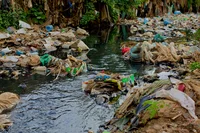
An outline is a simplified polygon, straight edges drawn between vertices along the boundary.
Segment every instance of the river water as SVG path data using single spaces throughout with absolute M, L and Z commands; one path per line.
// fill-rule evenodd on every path
M 104 124 L 104 122 L 112 118 L 114 111 L 113 107 L 108 108 L 103 106 L 97 105 L 93 99 L 82 91 L 81 86 L 82 81 L 88 80 L 90 78 L 94 75 L 95 71 L 90 71 L 77 77 L 73 79 L 69 78 L 61 78 L 57 81 L 53 81 L 53 77 L 48 77 L 37 75 L 26 75 L 18 80 L 0 80 L 1 87 L 0 85 L 1 90 L 14 92 L 19 94 L 21 98 L 21 102 L 17 106 L 11 113 L 11 120 L 15 123 L 8 130 L 3 132 L 14 133 L 87 133 L 89 129 L 95 132 L 98 130 L 99 125 Z M 91 36 L 87 37 L 84 41 L 92 50 L 88 53 L 88 56 L 91 61 L 89 64 L 96 68 L 104 68 L 112 72 L 116 72 L 124 74 L 128 74 L 137 72 L 141 71 L 141 65 L 130 65 L 130 63 L 124 61 L 121 56 L 120 47 L 120 42 L 128 37 L 127 36 L 120 27 L 113 27 L 115 28 L 104 30 L 99 30 L 91 33 Z M 25 88 L 17 87 L 21 84 L 26 86 Z

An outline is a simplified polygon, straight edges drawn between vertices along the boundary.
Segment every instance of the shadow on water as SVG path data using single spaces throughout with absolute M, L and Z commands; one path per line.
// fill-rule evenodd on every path
M 96 132 L 98 129 L 99 125 L 103 124 L 105 121 L 111 119 L 114 113 L 114 108 L 108 108 L 97 105 L 90 97 L 84 94 L 81 88 L 82 81 L 88 80 L 93 74 L 93 72 L 89 72 L 80 76 L 79 76 L 74 79 L 66 78 L 59 79 L 59 81 L 54 82 L 52 81 L 54 77 L 48 77 L 36 75 L 30 75 L 23 77 L 18 80 L 0 80 L 0 85 L 1 91 L 9 91 L 14 92 L 20 94 L 21 101 L 15 109 L 11 113 L 11 118 L 14 122 L 13 126 L 11 126 L 7 132 L 12 133 L 29 133 L 27 132 L 36 133 L 85 133 L 90 129 Z M 120 47 L 120 42 L 128 37 L 125 36 L 128 32 L 119 27 L 114 27 L 111 29 L 101 30 L 94 33 L 91 32 L 91 36 L 84 40 L 87 45 L 93 49 L 89 52 L 88 56 L 91 60 L 90 64 L 96 67 L 102 68 L 106 68 L 112 72 L 116 72 L 126 74 L 134 73 L 142 70 L 140 64 L 136 64 L 130 65 L 130 63 L 124 61 L 121 56 Z M 28 86 L 23 89 L 18 87 L 22 82 Z M 123 32 L 127 32 L 126 34 Z

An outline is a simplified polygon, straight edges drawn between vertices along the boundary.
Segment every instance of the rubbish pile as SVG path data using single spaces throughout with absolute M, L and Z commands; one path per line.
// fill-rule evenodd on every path
M 200 116 L 200 97 L 199 86 L 200 84 L 199 79 L 189 79 L 179 80 L 172 77 L 166 80 L 158 80 L 150 84 L 146 84 L 142 86 L 138 87 L 136 86 L 131 89 L 127 94 L 126 100 L 122 104 L 117 110 L 113 119 L 111 120 L 105 125 L 112 133 L 117 132 L 127 132 L 146 133 L 150 133 L 148 132 L 154 133 L 167 132 L 171 133 L 176 132 L 200 132 L 200 126 L 199 128 L 200 121 L 198 117 Z
M 146 41 L 142 42 L 144 43 L 139 43 L 136 45 L 130 48 L 130 50 L 125 53 L 123 55 L 126 60 L 130 60 L 134 62 L 149 62 L 153 63 L 169 61 L 170 62 L 176 62 L 180 60 L 180 55 L 178 55 L 174 45 L 174 43 L 167 44 L 167 45 L 160 43 L 152 43 L 152 44 Z
M 16 66 L 28 67 L 32 67 L 34 70 L 47 72 L 48 70 L 44 67 L 48 67 L 52 70 L 49 71 L 54 74 L 59 74 L 62 72 L 70 73 L 69 76 L 75 76 L 82 72 L 86 65 L 83 61 L 75 58 L 89 51 L 89 47 L 80 39 L 89 35 L 89 33 L 78 27 L 76 31 L 71 27 L 60 29 L 56 27 L 55 28 L 51 25 L 47 25 L 43 31 L 39 26 L 35 26 L 37 25 L 32 26 L 22 21 L 19 22 L 21 29 L 17 30 L 12 27 L 8 27 L 7 32 L 0 33 L 0 63 L 2 70 L 0 70 L 0 77 L 11 75 L 12 74 L 15 79 L 21 72 L 22 74 L 21 70 L 16 70 Z M 65 49 L 67 59 L 63 60 L 50 55 L 54 51 L 58 50 L 61 49 Z M 14 74 L 8 70 L 7 69 L 15 70 Z M 84 60 L 88 58 L 85 56 Z
M 163 41 L 166 39 L 172 38 L 175 37 L 183 37 L 187 36 L 187 30 L 190 30 L 191 33 L 195 33 L 197 29 L 198 29 L 200 25 L 200 21 L 199 20 L 200 16 L 197 14 L 187 14 L 169 15 L 165 14 L 167 15 L 161 17 L 145 18 L 139 18 L 136 20 L 130 20 L 130 22 L 126 22 L 122 24 L 124 24 L 131 25 L 130 29 L 130 33 L 133 34 L 127 39 L 135 41 L 146 41 L 150 40 L 159 41 Z M 162 38 L 161 40 L 157 40 L 158 36 Z
M 100 72 L 102 73 L 98 73 L 94 78 L 95 79 L 91 79 L 82 83 L 82 89 L 86 92 L 84 93 L 90 94 L 90 95 L 95 97 L 97 99 L 95 99 L 98 105 L 99 104 L 107 103 L 111 102 L 111 99 L 117 98 L 120 93 L 129 90 L 133 85 L 134 87 L 134 79 L 135 81 L 134 75 L 125 76 L 123 75 L 115 74 L 111 74 L 104 72 Z
M 135 63 L 136 62 L 155 64 L 151 70 L 143 73 L 135 81 L 134 86 L 129 88 L 124 101 L 117 109 L 113 118 L 104 125 L 100 126 L 100 132 L 107 130 L 111 133 L 122 133 L 126 132 L 143 133 L 196 133 L 200 132 L 200 119 L 199 121 L 200 113 L 200 80 L 199 82 L 200 74 L 200 54 L 199 41 L 191 39 L 186 39 L 189 35 L 197 32 L 200 26 L 199 15 L 191 14 L 182 14 L 178 11 L 173 15 L 167 15 L 163 17 L 146 18 L 142 19 L 127 21 L 127 24 L 132 24 L 130 31 L 133 35 L 130 39 L 131 41 L 123 42 L 122 44 L 121 51 L 125 60 L 129 60 Z M 190 33 L 188 33 L 187 29 L 190 29 Z
M 132 19 L 132 24 L 130 28 L 130 32 L 134 35 L 127 38 L 132 41 L 132 45 L 130 45 L 130 41 L 122 44 L 122 52 L 124 59 L 133 61 L 134 62 L 147 62 L 156 63 L 168 61 L 169 62 L 178 62 L 182 59 L 184 60 L 188 58 L 193 56 L 192 54 L 196 52 L 199 54 L 200 50 L 197 46 L 193 46 L 199 41 L 191 38 L 191 35 L 197 32 L 200 26 L 199 15 L 197 14 L 185 14 L 177 13 L 178 11 L 173 15 L 166 15 L 162 17 L 146 18 L 139 18 L 133 22 Z

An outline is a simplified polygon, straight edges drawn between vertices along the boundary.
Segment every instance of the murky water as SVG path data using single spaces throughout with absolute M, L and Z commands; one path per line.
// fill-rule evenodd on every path
M 89 96 L 85 95 L 81 88 L 81 82 L 87 80 L 92 76 L 94 72 L 89 72 L 73 79 L 67 78 L 60 79 L 55 82 L 52 81 L 53 77 L 48 77 L 36 75 L 27 75 L 19 80 L 6 81 L 0 80 L 1 90 L 6 91 L 11 91 L 20 94 L 21 102 L 17 106 L 11 113 L 11 118 L 14 122 L 13 126 L 9 128 L 7 132 L 12 133 L 87 133 L 88 130 L 93 130 L 95 133 L 98 129 L 99 125 L 103 124 L 107 120 L 111 119 L 114 113 L 114 108 L 110 108 L 101 106 L 96 104 L 93 99 Z M 116 27 L 114 29 L 102 30 L 93 34 L 85 40 L 84 40 L 89 47 L 93 49 L 87 54 L 91 61 L 90 63 L 95 67 L 101 68 L 105 68 L 113 72 L 125 73 L 127 74 L 136 72 L 140 70 L 141 65 L 136 64 L 132 66 L 121 58 L 120 47 L 120 40 L 123 40 L 123 35 L 121 32 L 120 28 Z M 23 83 L 28 87 L 23 89 L 17 86 Z

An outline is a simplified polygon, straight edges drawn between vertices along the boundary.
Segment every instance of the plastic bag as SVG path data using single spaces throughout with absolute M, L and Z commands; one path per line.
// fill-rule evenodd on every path
M 174 14 L 177 15 L 181 14 L 181 11 L 175 11 Z
M 53 26 L 51 25 L 47 25 L 46 28 L 47 31 L 50 32 L 53 30 Z
M 146 24 L 150 21 L 149 20 L 148 18 L 144 18 L 144 24 Z
M 153 40 L 157 42 L 161 42 L 165 40 L 165 38 L 159 34 L 157 34 L 155 35 Z
M 20 20 L 19 21 L 19 26 L 23 28 L 26 28 L 31 29 L 31 26 L 27 23 Z
M 7 47 L 1 50 L 1 52 L 5 54 L 12 52 L 12 50 L 11 50 Z
M 166 90 L 162 89 L 162 90 L 156 92 L 155 97 L 167 98 L 171 99 L 180 103 L 183 108 L 187 109 L 190 114 L 193 118 L 197 120 L 198 118 L 195 113 L 195 102 L 186 94 L 176 89 L 172 88 L 170 90 Z
M 166 19 L 165 21 L 164 19 L 164 24 L 165 26 L 172 23 L 171 21 Z
M 18 62 L 18 58 L 14 56 L 2 56 L 4 57 L 0 57 L 0 61 L 5 62 L 14 62 L 14 63 Z
M 11 36 L 7 33 L 0 33 L 0 41 L 2 39 L 6 39 L 10 37 Z
M 50 55 L 46 54 L 40 57 L 40 62 L 41 62 L 43 66 L 47 66 L 50 61 L 51 61 L 52 57 Z

